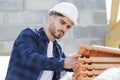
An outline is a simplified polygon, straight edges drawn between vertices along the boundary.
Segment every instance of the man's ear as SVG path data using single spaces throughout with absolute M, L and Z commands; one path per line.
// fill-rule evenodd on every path
M 49 22 L 53 21 L 54 17 L 55 16 L 49 16 L 48 18 L 48 22 Z

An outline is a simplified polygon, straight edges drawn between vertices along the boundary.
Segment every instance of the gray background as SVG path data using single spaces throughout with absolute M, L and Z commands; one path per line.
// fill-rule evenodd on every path
M 105 0 L 0 0 L 0 55 L 10 55 L 14 40 L 15 40 L 17 36 L 20 32 L 22 30 L 25 28 L 30 27 L 36 28 L 45 27 L 47 21 L 48 11 L 56 4 L 63 1 L 70 2 L 74 4 L 75 4 L 79 11 L 79 14 L 78 25 L 73 27 L 65 36 L 65 37 L 58 41 L 63 48 L 64 52 L 68 55 L 68 54 L 77 52 L 78 49 L 81 44 L 85 44 L 90 45 L 95 44 L 100 45 L 104 45 L 104 37 L 107 33 L 108 32 L 108 28 L 106 16 L 106 9 Z

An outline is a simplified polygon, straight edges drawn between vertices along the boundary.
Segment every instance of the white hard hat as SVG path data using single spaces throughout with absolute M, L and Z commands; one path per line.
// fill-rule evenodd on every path
M 78 12 L 77 8 L 71 3 L 66 2 L 62 2 L 58 4 L 54 7 L 54 8 L 49 11 L 49 12 L 54 11 L 59 13 L 63 15 L 72 21 L 75 26 L 77 24 Z

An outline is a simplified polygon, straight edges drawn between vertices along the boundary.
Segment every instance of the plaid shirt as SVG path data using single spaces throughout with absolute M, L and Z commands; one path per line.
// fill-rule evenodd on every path
M 9 65 L 5 80 L 37 80 L 38 76 L 40 76 L 42 74 L 43 70 L 50 70 L 54 71 L 54 75 L 52 80 L 59 80 L 60 78 L 60 72 L 66 69 L 63 68 L 64 60 L 65 56 L 59 44 L 55 41 L 53 43 L 53 51 L 54 59 L 53 57 L 49 58 L 47 58 L 47 49 L 49 42 L 49 40 L 45 33 L 43 28 L 41 28 L 38 30 L 33 30 L 29 28 L 25 29 L 19 34 L 19 35 L 15 41 L 11 55 L 10 62 L 9 60 Z

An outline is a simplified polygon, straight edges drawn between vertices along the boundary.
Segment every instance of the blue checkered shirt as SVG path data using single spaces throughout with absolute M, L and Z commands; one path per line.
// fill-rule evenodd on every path
M 63 68 L 63 67 L 65 55 L 64 54 L 62 51 L 62 49 L 59 44 L 55 40 L 53 43 L 53 53 L 54 57 L 48 58 L 47 57 L 47 49 L 49 42 L 49 40 L 44 31 L 44 28 L 40 28 L 39 30 L 35 30 L 28 28 L 26 28 L 21 32 L 15 41 L 11 55 L 7 72 L 5 80 L 37 80 L 38 76 L 40 76 L 42 74 L 43 70 L 49 70 L 54 71 L 54 75 L 52 80 L 59 80 L 60 78 L 60 72 L 66 69 Z

